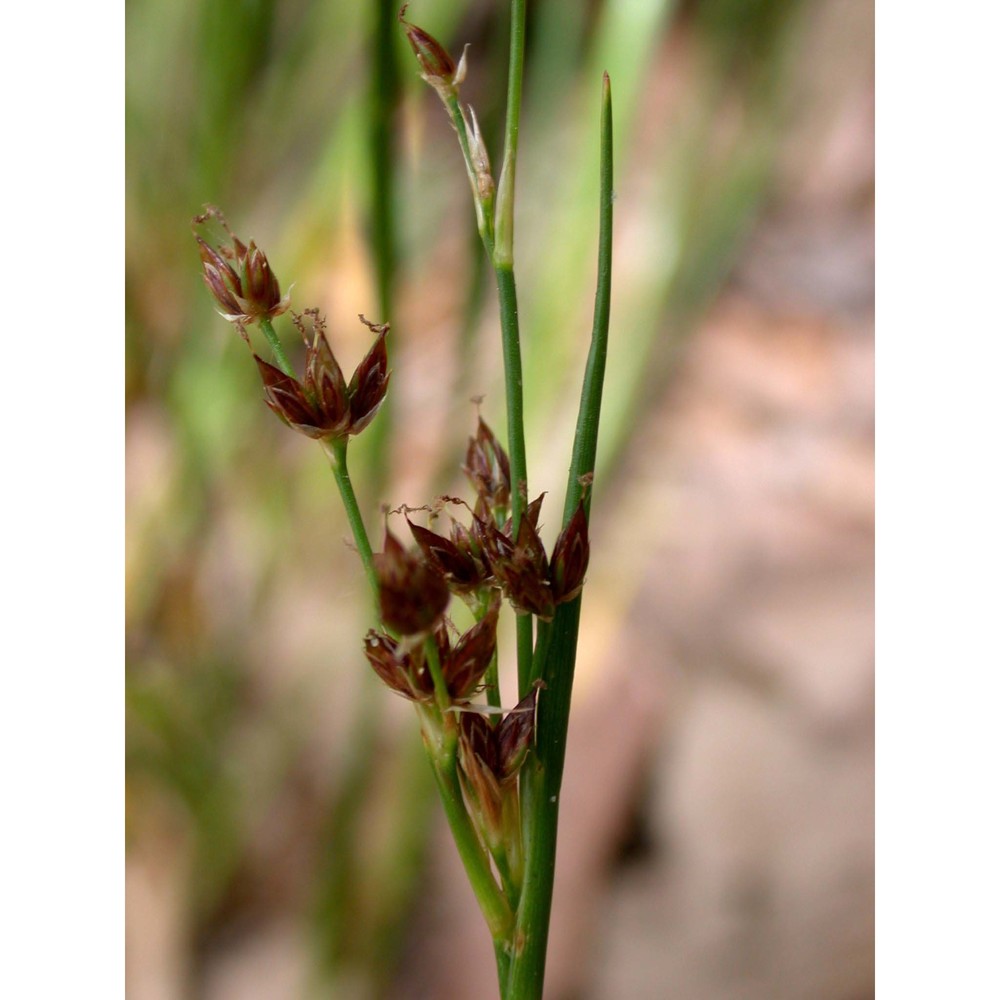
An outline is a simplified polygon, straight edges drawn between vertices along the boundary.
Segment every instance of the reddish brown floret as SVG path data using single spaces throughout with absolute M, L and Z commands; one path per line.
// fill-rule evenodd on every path
M 556 605 L 573 600 L 582 589 L 589 560 L 588 522 L 582 499 L 574 515 L 559 536 L 554 547 L 550 567 L 553 597 Z
M 444 613 L 449 601 L 450 594 L 444 577 L 417 552 L 406 550 L 387 527 L 383 552 L 375 554 L 374 560 L 379 586 L 379 600 L 382 620 L 391 629 L 403 635 L 414 635 L 430 632 Z

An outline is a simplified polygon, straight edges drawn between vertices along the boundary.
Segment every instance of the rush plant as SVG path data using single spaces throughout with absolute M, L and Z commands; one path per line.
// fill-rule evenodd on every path
M 398 508 L 414 544 L 407 546 L 386 522 L 381 551 L 373 550 L 348 469 L 349 440 L 366 429 L 389 391 L 389 327 L 360 318 L 374 336 L 371 346 L 348 380 L 338 361 L 317 309 L 293 313 L 263 250 L 234 236 L 215 207 L 195 219 L 196 229 L 210 223 L 223 228 L 227 238 L 213 242 L 196 234 L 204 279 L 224 318 L 233 323 L 250 348 L 262 382 L 265 404 L 291 428 L 321 444 L 331 465 L 372 596 L 376 624 L 360 644 L 371 667 L 388 688 L 413 704 L 453 838 L 494 943 L 500 996 L 506 1000 L 537 1000 L 542 994 L 555 865 L 560 795 L 581 608 L 590 551 L 588 530 L 610 313 L 612 202 L 612 123 L 610 81 L 605 73 L 600 104 L 600 175 L 598 279 L 589 353 L 582 387 L 560 533 L 550 553 L 538 534 L 543 495 L 530 501 L 514 249 L 514 207 L 525 34 L 525 0 L 512 0 L 506 125 L 497 179 L 473 108 L 461 101 L 460 88 L 468 68 L 465 52 L 457 62 L 430 33 L 407 20 L 405 6 L 398 17 L 424 77 L 439 96 L 455 130 L 468 175 L 479 234 L 498 289 L 506 404 L 506 449 L 481 415 L 467 446 L 462 467 L 471 487 L 468 498 L 445 496 L 422 508 Z M 504 611 L 516 615 L 518 703 L 502 707 L 498 679 L 497 623 Z M 306 346 L 302 374 L 292 368 L 271 321 L 288 312 Z M 470 609 L 472 625 L 460 632 L 448 612 L 456 597 Z M 269 346 L 271 361 L 261 357 L 250 338 L 254 326 Z M 427 527 L 411 519 L 420 511 L 429 513 Z

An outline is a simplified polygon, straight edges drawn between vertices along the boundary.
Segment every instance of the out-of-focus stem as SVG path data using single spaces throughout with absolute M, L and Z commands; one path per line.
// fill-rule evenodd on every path
M 393 115 L 400 93 L 399 72 L 393 46 L 398 0 L 377 0 L 373 11 L 371 72 L 368 106 L 368 141 L 371 170 L 370 209 L 370 240 L 380 322 L 393 323 L 398 253 L 398 239 L 395 213 L 396 177 L 395 133 Z M 389 393 L 365 438 L 366 486 L 370 495 L 379 496 L 385 486 L 390 465 L 388 459 L 396 413 L 395 396 Z

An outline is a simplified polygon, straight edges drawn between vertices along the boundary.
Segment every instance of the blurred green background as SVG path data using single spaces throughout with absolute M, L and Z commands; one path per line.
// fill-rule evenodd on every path
M 334 351 L 349 372 L 371 336 L 355 316 L 390 322 L 391 402 L 352 448 L 354 483 L 373 537 L 380 533 L 379 504 L 419 504 L 462 486 L 456 472 L 480 394 L 483 415 L 499 432 L 504 425 L 496 300 L 478 243 L 463 165 L 444 113 L 418 75 L 390 4 L 294 0 L 128 1 L 127 48 L 127 797 L 129 994 L 133 997 L 460 996 L 411 959 L 429 925 L 421 917 L 442 879 L 433 864 L 437 806 L 410 714 L 368 675 L 359 640 L 368 624 L 365 588 L 328 468 L 318 448 L 288 431 L 266 410 L 246 346 L 217 314 L 203 285 L 189 221 L 207 202 L 221 206 L 236 233 L 263 246 L 295 309 L 317 306 L 327 315 Z M 597 671 L 648 585 L 643 564 L 677 505 L 642 478 L 669 460 L 650 433 L 683 385 L 688 345 L 742 272 L 745 296 L 854 325 L 868 307 L 866 287 L 837 281 L 836 260 L 815 278 L 767 251 L 767 213 L 822 203 L 832 226 L 861 219 L 839 245 L 849 258 L 869 230 L 867 176 L 830 154 L 831 200 L 809 193 L 810 149 L 822 147 L 869 88 L 869 5 L 798 0 L 540 0 L 530 3 L 516 237 L 532 494 L 548 490 L 547 510 L 558 510 L 587 343 L 596 269 L 597 122 L 602 70 L 610 72 L 614 94 L 617 204 L 611 350 L 595 498 L 595 569 L 584 612 L 599 623 L 583 640 Z M 470 43 L 464 98 L 475 107 L 497 163 L 505 95 L 507 5 L 479 0 L 417 0 L 407 14 L 457 53 Z M 778 294 L 752 262 L 774 260 Z M 276 324 L 294 354 L 298 347 L 285 317 Z M 578 983 L 553 996 L 597 996 Z

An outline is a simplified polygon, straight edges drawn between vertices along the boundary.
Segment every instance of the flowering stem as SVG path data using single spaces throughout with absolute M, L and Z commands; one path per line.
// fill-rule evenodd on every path
M 380 618 L 379 589 L 371 546 L 350 477 L 347 462 L 348 437 L 340 437 L 329 441 L 328 450 L 332 470 L 342 498 L 357 550 L 361 559 L 374 598 L 376 619 Z
M 292 378 L 296 377 L 270 320 L 263 316 L 259 321 L 260 327 L 271 348 L 278 366 L 284 374 Z

